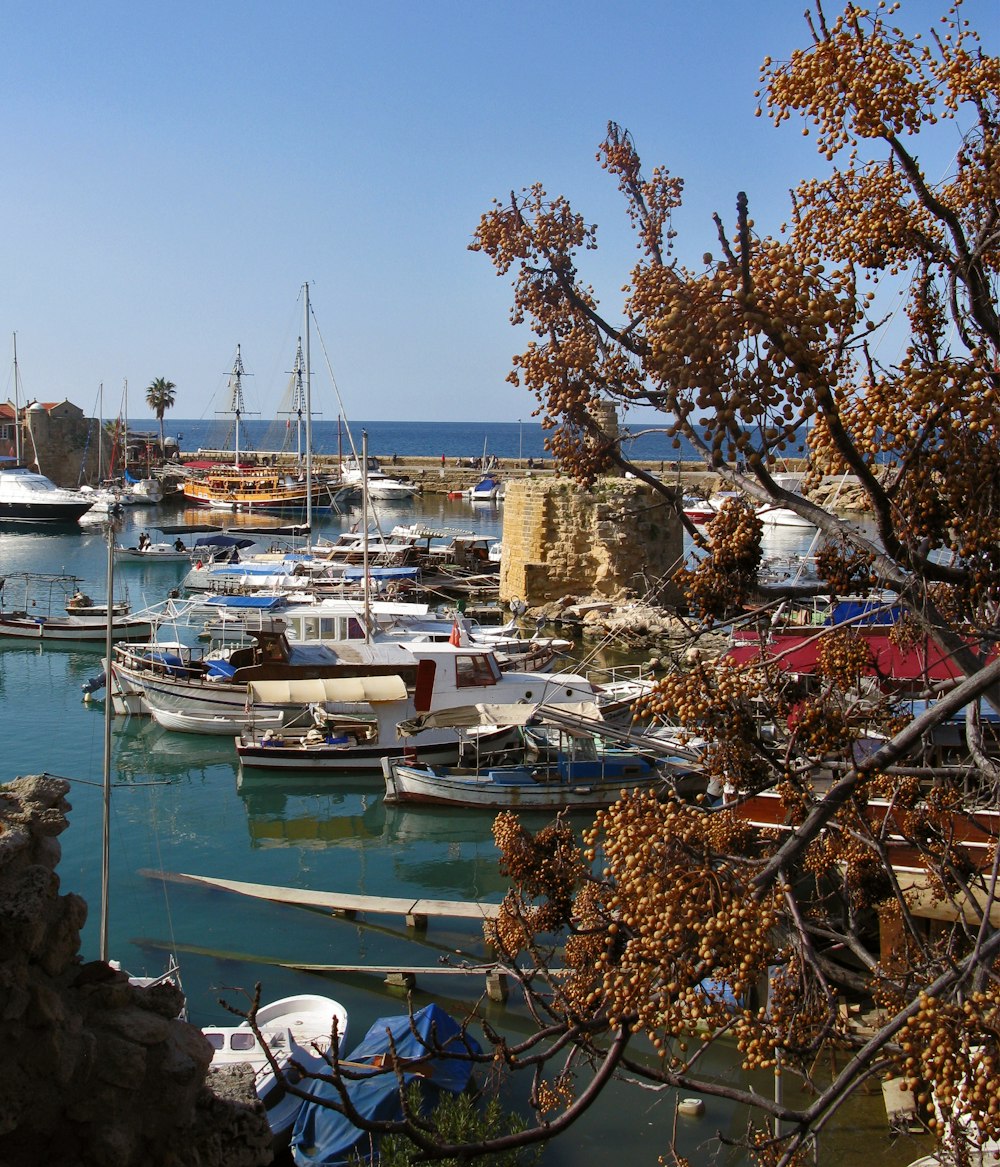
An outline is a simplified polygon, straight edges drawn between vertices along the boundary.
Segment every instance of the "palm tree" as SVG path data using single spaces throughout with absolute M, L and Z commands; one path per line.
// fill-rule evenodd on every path
M 164 444 L 163 420 L 165 411 L 175 406 L 175 384 L 162 377 L 153 380 L 146 390 L 146 403 L 154 412 L 159 424 L 160 448 L 163 452 Z

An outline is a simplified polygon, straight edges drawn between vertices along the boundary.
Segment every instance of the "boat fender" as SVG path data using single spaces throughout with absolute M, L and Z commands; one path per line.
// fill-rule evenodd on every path
M 705 1109 L 705 1103 L 701 1098 L 691 1097 L 679 1099 L 677 1105 L 677 1111 L 681 1114 L 698 1117 L 703 1116 Z

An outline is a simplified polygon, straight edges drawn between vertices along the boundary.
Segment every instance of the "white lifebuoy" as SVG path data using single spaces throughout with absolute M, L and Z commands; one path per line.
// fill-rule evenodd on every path
M 693 1116 L 700 1116 L 704 1114 L 705 1108 L 705 1102 L 700 1098 L 692 1097 L 688 1097 L 677 1100 L 677 1111 L 682 1114 Z

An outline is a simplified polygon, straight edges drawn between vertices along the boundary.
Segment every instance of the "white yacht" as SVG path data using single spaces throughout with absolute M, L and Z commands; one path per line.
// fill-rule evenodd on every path
M 24 522 L 75 522 L 93 506 L 93 500 L 75 491 L 58 487 L 48 478 L 42 474 L 21 466 L 0 469 L 0 520 Z

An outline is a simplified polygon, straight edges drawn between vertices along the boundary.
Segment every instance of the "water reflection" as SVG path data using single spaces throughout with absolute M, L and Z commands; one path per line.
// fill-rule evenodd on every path
M 384 813 L 379 782 L 337 778 L 334 782 L 312 783 L 290 781 L 286 778 L 250 777 L 241 772 L 237 781 L 237 790 L 246 812 L 249 840 L 253 848 L 293 847 L 304 848 L 321 848 L 336 846 L 362 849 L 381 840 L 384 832 Z
M 227 736 L 197 735 L 170 732 L 147 718 L 134 718 L 123 722 L 117 718 L 112 727 L 112 769 L 119 781 L 169 781 L 180 778 L 206 777 L 210 771 L 222 766 L 235 775 L 237 760 L 232 739 Z M 93 702 L 94 709 L 103 715 L 103 702 Z

